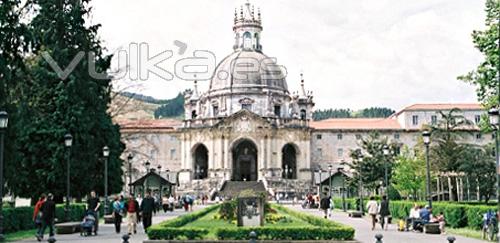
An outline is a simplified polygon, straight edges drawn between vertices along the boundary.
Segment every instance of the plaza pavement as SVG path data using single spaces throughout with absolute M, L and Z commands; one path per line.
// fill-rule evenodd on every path
M 428 234 L 409 232 L 398 232 L 395 224 L 389 225 L 388 231 L 385 231 L 380 228 L 380 224 L 377 224 L 376 228 L 373 232 L 371 229 L 371 223 L 368 218 L 350 218 L 346 213 L 339 211 L 334 211 L 333 214 L 332 220 L 348 225 L 355 228 L 355 240 L 365 243 L 371 243 L 375 242 L 375 235 L 379 233 L 383 235 L 383 242 L 386 243 L 449 243 L 446 239 L 449 235 L 442 235 Z M 453 235 L 456 239 L 455 243 L 483 243 L 488 242 L 456 235 Z M 287 206 L 296 210 L 320 216 L 322 216 L 322 212 L 317 209 L 304 209 L 299 205 L 292 206 L 291 204 Z
M 98 236 L 94 236 L 82 237 L 79 233 L 73 234 L 59 235 L 55 234 L 56 242 L 59 243 L 63 243 L 67 242 L 74 243 L 121 243 L 123 234 L 127 234 L 127 229 L 126 218 L 122 224 L 122 225 L 120 234 L 116 234 L 114 228 L 114 224 L 104 224 L 101 219 L 99 226 Z M 182 209 L 177 209 L 172 212 L 162 213 L 164 212 L 158 213 L 153 218 L 153 224 L 156 224 L 168 219 L 171 219 L 187 213 Z M 137 229 L 137 234 L 131 236 L 129 243 L 141 243 L 148 238 L 147 237 L 142 226 L 142 223 L 139 223 Z M 39 243 L 33 235 L 33 238 L 23 240 L 17 242 L 28 243 Z M 48 228 L 44 237 L 44 240 L 41 242 L 47 242 L 48 234 Z M 193 211 L 199 210 L 205 206 L 194 206 Z

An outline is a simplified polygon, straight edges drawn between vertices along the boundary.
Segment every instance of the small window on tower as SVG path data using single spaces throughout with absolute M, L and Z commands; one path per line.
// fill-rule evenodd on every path
M 300 112 L 300 119 L 305 120 L 306 120 L 306 110 L 302 109 Z
M 245 109 L 251 111 L 251 104 L 242 104 L 242 109 Z
M 196 119 L 197 115 L 196 110 L 193 110 L 191 114 L 192 119 Z
M 219 112 L 219 110 L 218 106 L 215 106 L 214 104 L 213 108 L 213 112 L 214 116 L 217 116 Z
M 282 116 L 281 115 L 281 106 L 277 105 L 275 106 L 274 107 L 274 114 L 278 117 Z

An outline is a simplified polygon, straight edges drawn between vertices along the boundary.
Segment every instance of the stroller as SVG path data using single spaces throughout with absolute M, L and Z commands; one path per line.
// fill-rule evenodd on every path
M 91 212 L 87 212 L 80 225 L 81 229 L 80 234 L 82 236 L 91 236 L 93 231 L 94 233 L 95 231 L 94 229 L 95 225 L 96 219 L 95 215 Z

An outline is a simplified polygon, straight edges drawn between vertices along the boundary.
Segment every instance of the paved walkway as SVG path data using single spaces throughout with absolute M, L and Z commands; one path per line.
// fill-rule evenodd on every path
M 58 243 L 64 242 L 81 243 L 100 243 L 104 242 L 108 243 L 121 243 L 123 234 L 127 233 L 126 219 L 124 219 L 124 223 L 122 223 L 121 233 L 116 235 L 113 224 L 105 224 L 101 221 L 99 225 L 99 231 L 97 236 L 91 236 L 85 237 L 79 235 L 81 234 L 57 235 L 55 237 Z M 177 209 L 174 211 L 165 213 L 161 212 L 156 214 L 153 218 L 153 224 L 156 224 L 168 219 L 174 218 L 178 216 L 187 213 L 182 209 Z M 134 243 L 142 243 L 147 237 L 141 224 L 139 224 L 137 230 L 137 234 L 131 236 L 129 242 Z M 33 238 L 24 240 L 17 242 L 30 243 L 39 243 L 34 236 Z M 43 242 L 47 242 L 48 234 L 48 228 L 46 231 L 45 237 Z M 200 209 L 204 206 L 194 206 L 194 210 Z
M 351 226 L 355 228 L 355 240 L 365 243 L 371 243 L 375 242 L 374 236 L 379 233 L 383 235 L 383 242 L 386 243 L 448 243 L 446 239 L 449 235 L 438 235 L 408 232 L 399 232 L 394 224 L 389 225 L 389 227 L 387 231 L 382 230 L 379 223 L 374 231 L 371 230 L 371 223 L 368 218 L 351 218 L 345 213 L 338 211 L 334 211 L 333 214 L 332 220 Z M 485 243 L 485 241 L 454 235 L 456 239 L 455 243 Z M 298 205 L 294 206 L 290 205 L 288 206 L 299 211 L 310 213 L 315 215 L 322 216 L 322 212 L 317 209 L 303 209 Z

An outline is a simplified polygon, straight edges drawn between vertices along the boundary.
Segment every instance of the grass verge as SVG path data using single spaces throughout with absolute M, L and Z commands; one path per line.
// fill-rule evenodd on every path
M 36 230 L 34 229 L 32 230 L 25 230 L 12 233 L 9 233 L 5 234 L 5 238 L 6 242 L 10 242 L 22 240 L 30 238 L 35 238 L 35 236 Z

